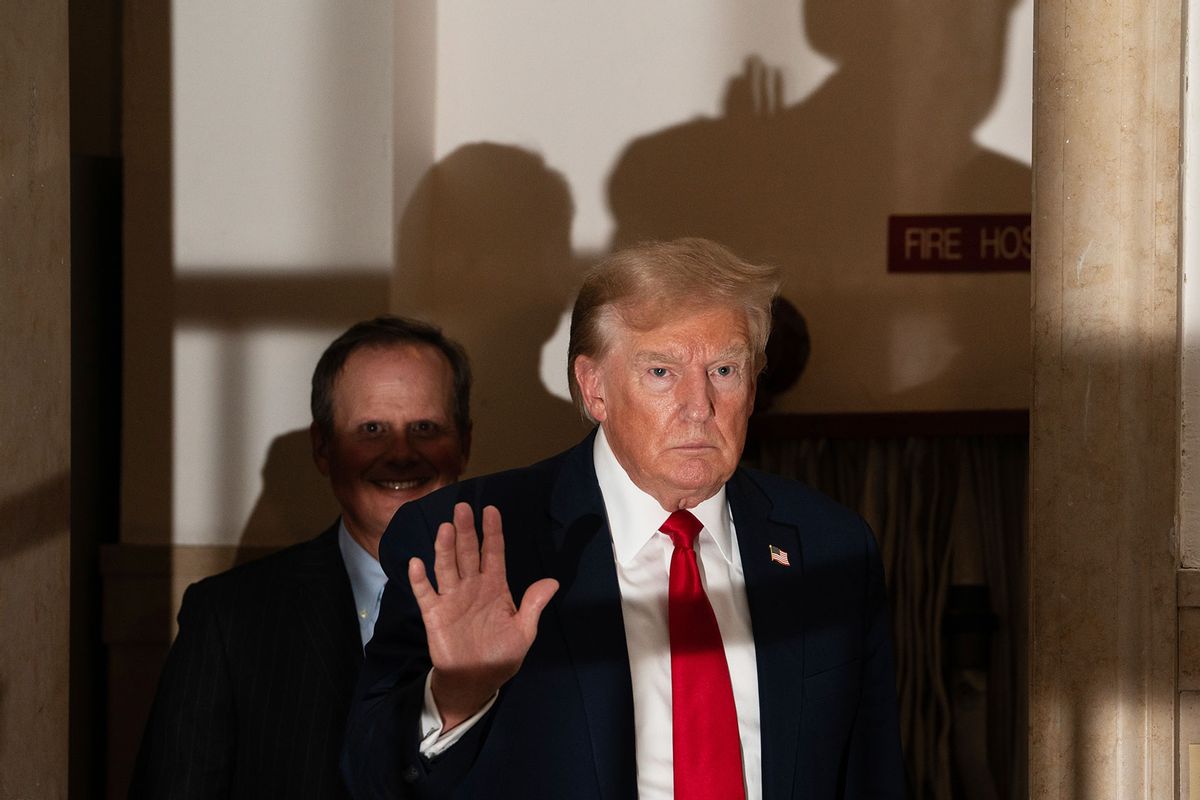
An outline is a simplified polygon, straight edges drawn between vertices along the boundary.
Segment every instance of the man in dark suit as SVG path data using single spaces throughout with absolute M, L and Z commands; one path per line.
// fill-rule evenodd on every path
M 382 542 L 381 561 L 390 578 L 348 726 L 343 766 L 354 797 L 548 798 L 788 798 L 899 797 L 905 793 L 885 588 L 873 535 L 859 517 L 799 484 L 738 467 L 778 285 L 774 269 L 746 264 L 712 241 L 690 239 L 639 246 L 617 253 L 588 274 L 574 307 L 569 353 L 572 394 L 598 429 L 579 446 L 537 465 L 460 483 L 399 510 Z
M 464 351 L 433 326 L 397 317 L 382 317 L 354 325 L 327 348 L 313 374 L 311 439 L 316 466 L 328 477 L 343 514 L 319 537 L 189 586 L 179 616 L 179 633 L 169 653 L 139 755 L 130 796 L 141 798 L 345 798 L 337 766 L 351 695 L 378 612 L 378 601 L 386 579 L 377 562 L 379 539 L 397 507 L 455 481 L 465 466 L 470 444 L 470 370 Z

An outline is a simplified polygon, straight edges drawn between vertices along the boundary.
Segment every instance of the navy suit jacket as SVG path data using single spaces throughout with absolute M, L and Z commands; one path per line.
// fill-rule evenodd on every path
M 632 690 L 614 555 L 592 457 L 593 434 L 575 448 L 533 466 L 463 482 L 401 507 L 382 540 L 381 560 L 389 581 L 352 710 L 343 762 L 348 787 L 355 798 L 633 798 L 637 795 Z M 899 742 L 890 628 L 881 564 L 872 533 L 858 516 L 798 483 L 740 468 L 726 485 L 743 564 L 758 666 L 764 798 L 903 797 L 905 781 Z M 538 634 L 518 673 L 504 687 L 490 712 L 446 753 L 430 761 L 419 754 L 419 725 L 425 677 L 430 667 L 424 628 L 405 573 L 410 556 L 421 557 L 432 576 L 433 536 L 459 500 L 471 503 L 477 515 L 485 504 L 497 505 L 503 519 L 509 585 L 517 602 L 528 585 L 543 577 L 556 577 L 561 586 L 541 617 Z M 770 560 L 771 545 L 788 553 L 790 567 Z
M 179 616 L 179 633 L 170 650 L 143 738 L 130 794 L 131 798 L 171 799 L 288 797 L 326 800 L 347 797 L 338 768 L 342 736 L 362 658 L 362 646 L 354 598 L 338 544 L 337 525 L 316 538 L 195 583 L 186 590 Z

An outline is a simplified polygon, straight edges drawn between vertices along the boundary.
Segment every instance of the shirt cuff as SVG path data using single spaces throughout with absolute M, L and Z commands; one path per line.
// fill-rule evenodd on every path
M 432 669 L 426 676 L 424 691 L 424 705 L 420 721 L 420 731 L 421 739 L 418 751 L 427 758 L 433 758 L 440 755 L 461 739 L 493 706 L 498 696 L 498 692 L 491 697 L 478 712 L 448 732 L 443 733 L 442 719 L 431 690 Z

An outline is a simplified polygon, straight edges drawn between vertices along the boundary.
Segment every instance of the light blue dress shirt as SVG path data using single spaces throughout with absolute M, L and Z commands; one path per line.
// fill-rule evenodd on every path
M 343 520 L 339 520 L 338 541 L 339 547 L 352 588 L 363 646 L 370 640 L 379 614 L 381 597 L 387 581 L 387 577 L 379 562 L 349 535 Z

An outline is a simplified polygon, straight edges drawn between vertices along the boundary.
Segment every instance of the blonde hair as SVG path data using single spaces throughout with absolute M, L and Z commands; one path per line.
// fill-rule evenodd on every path
M 771 326 L 771 304 L 779 289 L 778 268 L 747 263 L 716 242 L 700 238 L 683 238 L 668 242 L 645 242 L 613 253 L 587 272 L 573 308 L 568 353 L 568 379 L 572 398 L 582 414 L 589 419 L 575 375 L 575 362 L 579 356 L 602 357 L 611 344 L 615 320 L 637 329 L 648 329 L 683 305 L 714 305 L 740 309 L 745 313 L 756 374 L 765 366 L 765 349 Z

